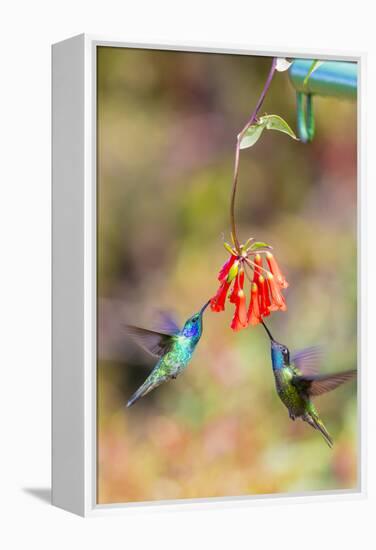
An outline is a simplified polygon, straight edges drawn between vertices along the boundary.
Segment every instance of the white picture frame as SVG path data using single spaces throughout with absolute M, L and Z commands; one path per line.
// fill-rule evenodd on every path
M 297 494 L 197 500 L 165 501 L 162 505 L 172 507 L 222 506 L 235 505 L 246 506 L 269 502 L 314 501 L 337 499 L 362 498 L 366 495 L 365 432 L 365 394 L 366 374 L 363 364 L 361 350 L 365 349 L 364 304 L 365 273 L 359 268 L 363 260 L 364 240 L 363 232 L 365 195 L 363 139 L 364 115 L 362 109 L 364 90 L 364 74 L 365 54 L 345 55 L 340 52 L 269 50 L 248 45 L 243 48 L 211 44 L 135 44 L 87 35 L 79 35 L 52 46 L 52 213 L 53 217 L 52 292 L 53 298 L 52 337 L 52 504 L 82 516 L 88 516 L 127 510 L 142 510 L 144 506 L 157 507 L 163 503 L 130 503 L 107 505 L 97 505 L 96 472 L 97 449 L 96 434 L 96 174 L 96 49 L 100 46 L 128 48 L 153 48 L 183 51 L 231 53 L 264 56 L 322 58 L 357 62 L 359 67 L 358 92 L 358 343 L 359 485 L 356 490 Z

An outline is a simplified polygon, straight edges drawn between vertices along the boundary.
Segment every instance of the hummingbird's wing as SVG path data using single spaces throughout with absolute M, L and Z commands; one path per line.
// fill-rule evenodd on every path
M 320 365 L 322 358 L 323 352 L 321 347 L 317 346 L 312 346 L 299 350 L 292 354 L 291 361 L 301 374 L 306 375 L 314 375 L 318 374 Z
M 174 334 L 178 334 L 181 330 L 174 316 L 171 312 L 167 311 L 158 311 L 158 315 L 159 319 L 158 328 L 162 333 Z
M 174 341 L 174 335 L 154 331 L 130 325 L 125 325 L 126 331 L 140 346 L 153 356 L 161 357 L 169 351 Z
M 304 392 L 309 396 L 317 396 L 335 389 L 342 384 L 352 379 L 356 376 L 356 369 L 352 370 L 329 375 L 298 376 L 293 377 L 292 382 L 297 388 Z

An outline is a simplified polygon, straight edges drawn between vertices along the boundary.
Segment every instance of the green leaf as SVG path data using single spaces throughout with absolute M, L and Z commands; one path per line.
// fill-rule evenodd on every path
M 259 122 L 264 125 L 267 129 L 279 131 L 288 134 L 292 139 L 299 140 L 291 128 L 286 121 L 277 115 L 266 115 L 261 117 Z
M 235 255 L 234 251 L 230 245 L 226 242 L 223 243 L 223 244 L 225 248 L 230 254 Z
M 268 244 L 264 242 L 255 242 L 251 245 L 250 250 L 251 250 L 268 249 L 272 249 L 272 247 Z
M 303 87 L 306 87 L 308 83 L 308 81 L 313 72 L 321 66 L 324 62 L 325 61 L 314 60 L 311 65 L 309 69 L 308 73 L 305 78 L 303 82 Z
M 265 124 L 256 123 L 258 124 L 254 125 L 253 125 L 248 128 L 245 133 L 240 143 L 240 149 L 244 149 L 252 146 L 257 142 L 261 135 L 265 127 Z
M 245 250 L 247 250 L 254 239 L 255 238 L 251 237 L 244 243 L 243 248 Z
M 298 140 L 296 135 L 284 119 L 277 115 L 266 115 L 261 117 L 256 124 L 250 126 L 246 131 L 240 143 L 240 149 L 244 149 L 253 146 L 257 142 L 265 128 L 269 130 L 274 130 L 282 132 L 287 134 L 294 139 Z

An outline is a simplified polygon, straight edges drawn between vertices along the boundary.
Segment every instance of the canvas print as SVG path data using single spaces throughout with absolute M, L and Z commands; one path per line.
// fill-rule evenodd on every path
M 357 372 L 357 62 L 98 46 L 97 51 L 97 335 L 97 503 L 105 504 L 266 495 L 289 495 L 356 490 L 359 478 Z

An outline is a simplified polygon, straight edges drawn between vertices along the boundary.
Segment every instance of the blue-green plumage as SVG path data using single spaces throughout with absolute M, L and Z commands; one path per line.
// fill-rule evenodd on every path
M 168 332 L 156 332 L 128 325 L 127 330 L 138 342 L 142 346 L 151 354 L 160 358 L 151 373 L 139 389 L 133 395 L 127 403 L 127 407 L 131 406 L 139 399 L 163 383 L 171 379 L 175 379 L 187 366 L 201 337 L 203 324 L 203 314 L 210 302 L 207 302 L 200 311 L 188 319 L 181 330 L 171 319 L 166 316 L 167 328 Z
M 262 322 L 271 342 L 271 354 L 273 371 L 277 393 L 289 412 L 289 416 L 293 420 L 300 418 L 309 424 L 320 432 L 329 446 L 332 447 L 333 441 L 320 418 L 311 398 L 334 389 L 343 383 L 355 377 L 356 369 L 331 375 L 317 375 L 317 364 L 319 356 L 319 349 L 314 347 L 299 351 L 291 357 L 287 347 L 275 341 L 266 325 Z

